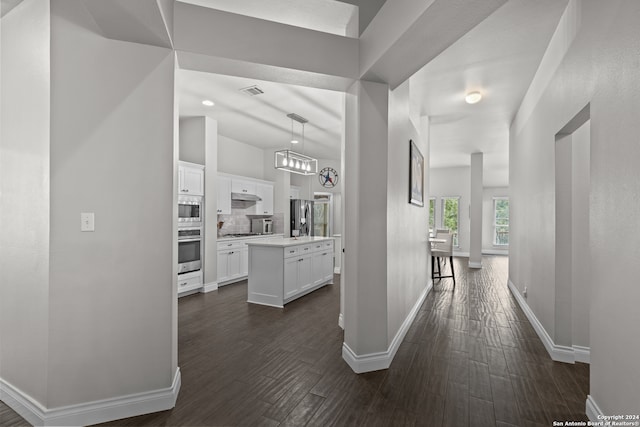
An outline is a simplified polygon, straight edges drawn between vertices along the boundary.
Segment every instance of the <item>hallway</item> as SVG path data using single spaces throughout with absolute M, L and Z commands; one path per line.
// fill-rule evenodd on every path
M 338 327 L 339 285 L 328 286 L 290 304 L 283 310 L 246 304 L 246 282 L 222 288 L 217 292 L 182 298 L 179 302 L 179 364 L 182 374 L 182 387 L 174 410 L 107 423 L 113 426 L 220 426 L 224 425 L 311 426 L 345 425 L 382 426 L 550 426 L 554 420 L 587 420 L 584 409 L 589 386 L 589 366 L 582 364 L 571 365 L 553 362 L 507 288 L 508 258 L 495 256 L 483 258 L 484 267 L 479 270 L 467 270 L 467 258 L 455 258 L 457 283 L 454 291 L 450 278 L 437 283 L 424 302 L 389 370 L 355 375 L 341 358 L 342 330 Z

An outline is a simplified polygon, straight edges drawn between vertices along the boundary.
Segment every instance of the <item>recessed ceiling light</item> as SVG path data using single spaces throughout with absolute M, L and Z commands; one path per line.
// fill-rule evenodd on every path
M 300 141 L 294 139 L 292 140 L 291 141 L 292 144 L 296 144 Z
M 477 91 L 472 91 L 474 92 L 469 92 L 465 97 L 465 101 L 469 104 L 474 104 L 480 101 L 482 97 L 481 93 Z
M 204 105 L 210 107 L 215 105 L 215 103 L 213 101 L 209 100 L 203 100 L 202 103 Z

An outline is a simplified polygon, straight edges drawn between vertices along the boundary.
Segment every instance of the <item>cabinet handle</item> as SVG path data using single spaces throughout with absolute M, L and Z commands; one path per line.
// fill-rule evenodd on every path
M 185 192 L 189 192 L 189 190 L 188 189 L 184 189 L 181 191 Z
M 180 283 L 179 286 L 185 286 L 189 283 L 187 282 L 183 282 L 185 283 Z
M 233 252 L 229 252 L 229 254 L 233 254 L 235 252 L 231 251 Z
M 249 191 L 244 189 L 242 190 L 245 194 L 246 193 Z
M 321 254 L 324 256 L 325 256 L 328 254 L 326 253 Z
M 301 262 L 305 259 L 302 258 L 297 261 L 300 262 Z
M 234 244 L 229 244 L 226 246 L 232 246 Z
M 305 251 L 309 250 L 309 248 L 304 248 Z
M 290 250 L 289 253 L 295 253 L 295 251 L 294 250 Z

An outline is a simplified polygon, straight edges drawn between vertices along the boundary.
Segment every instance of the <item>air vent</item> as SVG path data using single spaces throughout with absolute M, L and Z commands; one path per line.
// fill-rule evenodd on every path
M 256 85 L 255 85 L 253 86 L 252 86 L 240 89 L 240 91 L 250 96 L 254 96 L 259 95 L 264 93 L 265 92 Z

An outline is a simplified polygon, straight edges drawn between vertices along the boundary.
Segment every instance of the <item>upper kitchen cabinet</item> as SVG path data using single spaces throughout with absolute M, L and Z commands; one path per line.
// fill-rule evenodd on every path
M 217 175 L 217 214 L 231 214 L 231 178 L 225 176 Z
M 204 166 L 192 163 L 184 162 L 179 162 L 178 168 L 179 176 L 178 194 L 197 196 L 204 196 Z
M 272 184 L 260 183 L 256 183 L 256 194 L 261 200 L 256 203 L 256 215 L 273 215 L 274 203 L 274 189 Z
M 232 180 L 231 192 L 234 193 L 247 194 L 256 195 L 256 182 L 254 181 L 237 178 L 234 177 Z

